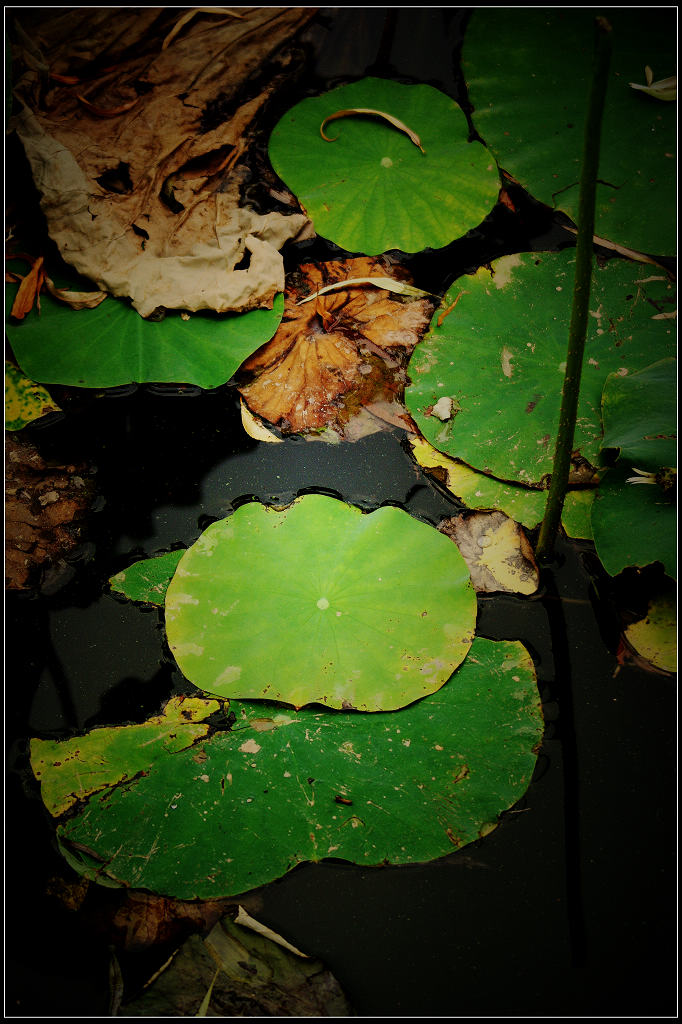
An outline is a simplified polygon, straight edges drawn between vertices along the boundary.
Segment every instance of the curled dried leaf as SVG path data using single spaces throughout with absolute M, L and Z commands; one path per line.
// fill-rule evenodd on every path
M 37 257 L 29 273 L 23 277 L 20 284 L 11 309 L 11 316 L 21 321 L 31 309 L 36 301 L 45 276 L 43 265 L 43 257 Z
M 391 115 L 381 111 L 367 108 L 350 108 L 337 111 L 325 118 L 320 127 L 320 134 L 323 140 L 330 142 L 336 141 L 337 137 L 330 138 L 325 134 L 324 129 L 329 122 L 345 117 L 358 115 L 376 117 L 383 119 L 400 131 L 407 135 L 411 142 L 420 149 L 422 153 L 425 153 L 419 136 L 401 121 Z
M 96 291 L 78 292 L 65 289 L 61 289 L 55 286 L 53 281 L 46 275 L 44 281 L 46 289 L 52 297 L 76 310 L 87 309 L 91 309 L 97 306 L 108 297 L 107 291 Z
M 430 298 L 432 294 L 401 281 L 386 277 L 364 277 L 360 278 L 352 278 L 342 281 L 335 282 L 320 289 L 311 295 L 299 301 L 297 306 L 314 300 L 320 295 L 333 291 L 340 290 L 367 284 L 401 295 L 411 298 Z

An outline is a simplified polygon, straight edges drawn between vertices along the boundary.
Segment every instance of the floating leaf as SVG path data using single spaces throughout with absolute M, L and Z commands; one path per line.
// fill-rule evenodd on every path
M 54 383 L 91 388 L 112 387 L 132 382 L 192 383 L 204 388 L 214 388 L 227 382 L 247 357 L 274 334 L 282 316 L 284 296 L 278 295 L 272 310 L 258 309 L 242 314 L 194 314 L 187 320 L 171 312 L 160 322 L 145 320 L 123 300 L 108 297 L 94 308 L 75 311 L 48 296 L 44 300 L 40 317 L 34 310 L 18 325 L 8 322 L 5 327 L 16 359 L 27 376 L 42 383 Z M 7 302 L 10 307 L 15 286 L 9 284 Z
M 356 282 L 367 280 L 367 271 L 386 270 L 381 262 L 364 257 L 351 260 L 302 265 L 286 290 L 283 322 L 272 340 L 243 364 L 238 389 L 252 411 L 285 433 L 331 429 L 345 437 L 362 407 L 402 396 L 407 358 L 427 326 L 434 305 L 424 297 L 405 302 L 391 298 L 385 288 L 369 289 Z M 407 272 L 394 267 L 392 283 L 405 294 Z
M 425 862 L 452 852 L 492 831 L 500 815 L 522 796 L 530 781 L 544 727 L 532 660 L 522 644 L 475 639 L 470 654 L 451 681 L 435 693 L 398 712 L 371 715 L 311 709 L 286 712 L 276 705 L 230 703 L 237 720 L 231 731 L 215 733 L 198 744 L 175 750 L 161 744 L 145 771 L 131 771 L 142 762 L 132 743 L 129 747 L 130 766 L 122 762 L 113 774 L 128 780 L 101 791 L 98 759 L 80 759 L 80 787 L 94 796 L 57 825 L 63 851 L 70 850 L 70 862 L 86 875 L 187 899 L 219 898 L 243 892 L 279 877 L 300 862 L 339 858 L 366 866 Z M 67 772 L 58 743 L 51 751 L 51 775 Z M 51 791 L 70 794 L 74 786 L 51 783 Z M 42 764 L 43 794 L 47 783 L 47 758 Z
M 677 520 L 675 503 L 666 496 L 662 488 L 655 484 L 636 486 L 626 482 L 631 472 L 630 468 L 617 466 L 605 473 L 597 491 L 592 509 L 592 531 L 597 554 L 607 572 L 613 577 L 629 566 L 645 566 L 659 561 L 667 575 L 676 579 L 677 567 Z
M 406 85 L 380 78 L 367 78 L 301 101 L 281 119 L 270 137 L 269 155 L 276 172 L 297 197 L 313 221 L 317 233 L 351 252 L 375 255 L 395 248 L 411 253 L 444 246 L 481 224 L 496 203 L 501 185 L 495 162 L 479 142 L 469 142 L 469 130 L 465 115 L 452 98 L 427 85 Z M 319 129 L 335 112 L 358 108 L 378 110 L 410 128 L 426 149 L 426 155 L 407 143 L 392 126 L 375 117 L 350 118 L 343 126 L 343 140 L 331 146 L 320 137 Z
M 588 92 L 592 74 L 592 47 L 595 11 L 589 8 L 490 8 L 475 9 L 465 31 L 462 60 L 475 127 L 504 170 L 540 201 L 565 213 L 577 224 L 580 170 Z M 674 215 L 677 185 L 676 152 L 677 122 L 675 105 L 656 102 L 627 85 L 641 73 L 643 53 L 661 70 L 676 67 L 677 24 L 674 8 L 610 8 L 607 14 L 612 28 L 613 46 L 602 130 L 595 216 L 595 234 L 642 253 L 674 255 L 676 251 L 676 220 Z
M 656 668 L 673 674 L 677 669 L 677 634 L 676 593 L 674 588 L 670 588 L 666 591 L 656 596 L 650 601 L 646 617 L 629 625 L 624 632 L 628 643 L 637 653 Z
M 478 512 L 468 515 L 449 517 L 441 522 L 438 528 L 456 543 L 469 568 L 473 586 L 477 592 L 508 592 L 528 595 L 536 592 L 539 584 L 539 574 L 532 547 L 521 527 L 512 519 L 501 512 Z
M 59 412 L 60 408 L 52 399 L 48 391 L 23 375 L 20 370 L 11 363 L 5 361 L 5 429 L 12 431 L 20 430 L 28 424 L 52 412 Z
M 573 287 L 575 250 L 567 249 L 557 253 L 533 253 L 502 257 L 473 275 L 458 279 L 441 302 L 444 309 L 461 293 L 457 306 L 438 326 L 439 312 L 435 313 L 430 329 L 409 360 L 408 373 L 411 383 L 405 390 L 405 404 L 422 434 L 437 449 L 499 479 L 540 487 L 552 469 L 564 371 Z M 643 278 L 641 266 L 616 259 L 594 270 L 574 446 L 576 450 L 570 486 L 591 483 L 590 465 L 598 468 L 602 438 L 601 395 L 609 373 L 631 374 L 656 360 L 675 355 L 675 332 L 669 321 L 655 319 L 656 311 L 663 310 L 675 295 L 668 279 L 656 277 Z M 444 422 L 432 409 L 444 396 L 452 400 L 451 417 Z
M 163 606 L 168 585 L 185 550 L 181 549 L 150 558 L 139 560 L 120 572 L 111 577 L 109 581 L 112 591 L 121 593 L 131 600 L 150 603 Z
M 301 497 L 281 512 L 254 502 L 239 507 L 230 517 L 212 524 L 182 557 L 166 594 L 166 623 L 169 646 L 185 676 L 206 692 L 219 695 L 278 700 L 300 707 L 316 701 L 331 707 L 373 711 L 399 708 L 441 687 L 467 654 L 475 629 L 476 601 L 466 564 L 456 547 L 429 525 L 390 505 L 367 514 L 344 502 L 318 493 Z
M 618 458 L 638 467 L 653 470 L 663 466 L 671 467 L 676 465 L 677 457 L 677 359 L 667 358 L 628 375 L 613 373 L 606 380 L 602 400 L 602 410 L 604 429 L 602 449 L 617 449 Z

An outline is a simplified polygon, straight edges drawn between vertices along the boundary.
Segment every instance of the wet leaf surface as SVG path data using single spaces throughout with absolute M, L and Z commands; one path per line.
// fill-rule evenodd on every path
M 455 675 L 441 690 L 399 712 L 364 715 L 351 712 L 285 711 L 276 705 L 230 702 L 236 721 L 230 732 L 218 731 L 189 747 L 180 739 L 158 743 L 156 755 L 143 770 L 136 745 L 128 742 L 103 789 L 100 757 L 81 757 L 78 792 L 94 794 L 76 813 L 63 817 L 57 829 L 61 845 L 73 868 L 101 882 L 111 881 L 185 899 L 217 899 L 244 892 L 284 874 L 301 861 L 334 857 L 365 865 L 417 863 L 441 857 L 491 831 L 501 813 L 521 797 L 529 783 L 544 728 L 532 661 L 522 644 L 475 639 L 470 655 Z M 33 741 L 34 764 L 40 767 L 43 796 L 52 812 L 67 806 L 73 795 L 72 769 L 64 756 L 79 739 L 49 746 Z M 106 728 L 83 738 L 100 750 L 106 747 Z
M 604 474 L 595 497 L 591 516 L 593 535 L 597 555 L 608 573 L 613 577 L 629 566 L 646 566 L 658 561 L 662 564 L 667 575 L 676 579 L 677 569 L 677 519 L 676 504 L 655 482 L 635 484 L 627 482 L 632 469 L 616 467 Z
M 298 708 L 317 701 L 330 707 L 373 711 L 399 708 L 441 687 L 466 656 L 475 630 L 476 600 L 463 557 L 433 527 L 390 505 L 368 514 L 335 498 L 313 494 L 301 497 L 281 512 L 253 501 L 241 506 L 232 515 L 211 525 L 181 559 L 166 594 L 166 627 L 169 646 L 184 675 L 207 693 L 230 697 L 281 700 Z
M 668 586 L 667 590 L 657 595 L 650 601 L 646 617 L 629 625 L 625 631 L 625 640 L 642 657 L 656 668 L 669 673 L 675 673 L 677 669 L 677 612 L 676 589 Z
M 409 274 L 400 268 L 364 257 L 315 265 L 306 263 L 291 280 L 285 294 L 285 309 L 282 322 L 273 339 L 243 363 L 239 390 L 253 412 L 288 433 L 330 429 L 345 438 L 353 431 L 349 422 L 361 408 L 382 401 L 396 404 L 403 394 L 406 360 L 425 331 L 433 309 L 431 301 L 422 297 L 402 302 L 385 289 L 359 284 L 308 299 L 321 289 L 352 278 L 385 278 L 388 271 L 398 285 L 409 284 Z M 406 429 L 410 418 L 405 414 Z
M 602 400 L 604 431 L 601 450 L 616 449 L 616 457 L 644 470 L 655 471 L 662 467 L 676 467 L 677 460 L 677 360 L 669 357 L 628 376 L 612 374 L 606 380 Z

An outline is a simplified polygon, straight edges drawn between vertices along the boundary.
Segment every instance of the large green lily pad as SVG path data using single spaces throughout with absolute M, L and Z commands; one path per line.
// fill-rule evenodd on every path
M 575 251 L 571 248 L 558 253 L 530 253 L 503 257 L 472 275 L 457 279 L 446 295 L 427 335 L 414 351 L 407 369 L 411 383 L 406 390 L 406 405 L 423 435 L 437 449 L 501 480 L 538 486 L 551 473 L 561 400 L 572 299 Z M 610 373 L 629 374 L 675 353 L 676 334 L 673 321 L 666 316 L 675 293 L 667 277 L 646 272 L 641 265 L 615 258 L 594 270 L 574 448 L 593 465 L 598 466 L 602 439 L 601 398 L 605 380 Z M 456 302 L 448 316 L 440 315 Z
M 529 785 L 544 727 L 532 660 L 522 644 L 475 639 L 470 654 L 453 679 L 439 691 L 401 711 L 372 715 L 314 710 L 286 711 L 276 705 L 230 703 L 237 720 L 230 731 L 220 731 L 181 750 L 183 725 L 179 723 L 176 747 L 161 749 L 147 768 L 133 776 L 124 764 L 108 764 L 105 730 L 97 730 L 101 755 L 91 751 L 79 761 L 83 793 L 93 793 L 76 812 L 63 816 L 58 825 L 58 836 L 70 862 L 82 872 L 104 883 L 113 881 L 185 899 L 228 897 L 274 880 L 301 862 L 338 858 L 367 866 L 423 862 L 444 856 L 487 834 L 498 823 L 499 815 L 519 800 Z M 32 741 L 32 760 L 40 759 L 43 787 L 50 772 L 57 777 L 65 770 L 59 748 L 49 750 L 52 766 L 48 773 L 47 750 L 41 740 Z M 99 783 L 103 773 L 126 780 L 102 790 Z M 47 797 L 47 808 L 56 815 L 64 804 Z
M 12 322 L 9 313 L 17 286 L 9 283 L 6 287 L 7 320 L 6 331 L 18 364 L 28 377 L 43 384 L 59 384 L 91 388 L 114 387 L 132 382 L 181 383 L 194 384 L 207 389 L 220 386 L 228 381 L 247 357 L 275 334 L 283 313 L 283 295 L 276 296 L 272 310 L 258 309 L 242 314 L 193 314 L 185 321 L 179 313 L 172 312 L 159 322 L 144 319 L 124 300 L 109 297 L 94 309 L 74 310 L 47 295 L 41 296 L 41 310 L 34 309 L 19 323 Z
M 184 554 L 166 592 L 166 626 L 169 645 L 184 675 L 204 691 L 224 697 L 275 699 L 300 707 L 315 701 L 333 707 L 373 711 L 399 708 L 441 687 L 467 654 L 474 635 L 477 606 L 466 563 L 455 545 L 431 526 L 390 505 L 368 514 L 327 495 L 309 494 L 280 511 L 254 502 L 239 507 L 231 517 L 212 524 Z
M 473 123 L 501 166 L 541 202 L 563 211 L 577 224 L 580 170 L 592 67 L 595 15 L 604 14 L 612 25 L 613 49 L 602 129 L 594 233 L 621 246 L 649 254 L 672 255 L 676 253 L 676 104 L 659 100 L 630 86 L 645 81 L 645 67 L 650 67 L 656 80 L 675 74 L 677 37 L 676 8 L 546 8 L 476 8 L 466 29 L 462 62 L 473 110 Z
M 282 118 L 270 137 L 269 156 L 276 172 L 296 195 L 314 224 L 317 233 L 347 250 L 372 256 L 393 249 L 411 252 L 444 246 L 478 226 L 497 202 L 501 183 L 494 159 L 478 141 L 468 142 L 469 130 L 466 117 L 454 100 L 429 85 L 407 85 L 384 79 L 370 77 L 301 101 Z M 327 125 L 324 133 L 337 141 L 327 142 L 319 134 L 324 120 L 337 111 L 359 108 L 377 110 L 399 120 L 420 138 L 423 152 L 402 132 L 381 118 L 369 116 L 344 117 Z

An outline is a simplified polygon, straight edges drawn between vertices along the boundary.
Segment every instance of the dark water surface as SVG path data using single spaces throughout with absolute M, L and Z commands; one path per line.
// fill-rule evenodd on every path
M 595 602 L 589 547 L 561 542 L 536 597 L 480 596 L 477 633 L 495 639 L 520 639 L 534 657 L 547 726 L 535 776 L 525 796 L 486 838 L 427 866 L 369 869 L 333 862 L 304 865 L 256 893 L 254 915 L 331 968 L 359 1016 L 674 1016 L 676 995 L 675 694 L 671 680 L 617 663 L 612 608 Z M 192 543 L 207 525 L 249 498 L 280 505 L 309 490 L 329 491 L 368 510 L 390 501 L 434 525 L 459 508 L 414 464 L 399 430 L 382 431 L 354 443 L 334 445 L 292 437 L 281 444 L 262 444 L 244 436 L 235 387 L 227 385 L 212 392 L 173 394 L 170 389 L 132 388 L 97 396 L 71 391 L 64 419 L 26 431 L 46 456 L 95 465 L 99 503 L 88 524 L 88 540 L 65 577 L 38 595 L 8 594 L 6 606 L 6 708 L 9 762 L 6 816 L 6 1013 L 11 1016 L 100 1016 L 109 1014 L 108 937 L 45 895 L 46 881 L 66 868 L 51 842 L 52 829 L 28 769 L 25 740 L 31 735 L 62 736 L 101 724 L 146 720 L 173 693 L 187 687 L 165 647 L 162 612 L 122 602 L 108 591 L 107 578 L 140 557 Z M 456 97 L 462 93 L 455 53 L 467 12 L 451 8 L 327 9 L 314 33 L 314 72 L 325 82 L 377 72 L 429 82 Z M 516 218 L 501 208 L 466 242 L 407 260 L 419 285 L 441 292 L 459 274 L 504 253 L 567 244 L 548 212 L 527 200 Z M 287 252 L 287 264 L 329 257 L 330 248 L 316 244 Z M 129 978 L 144 980 L 151 958 L 122 959 Z

